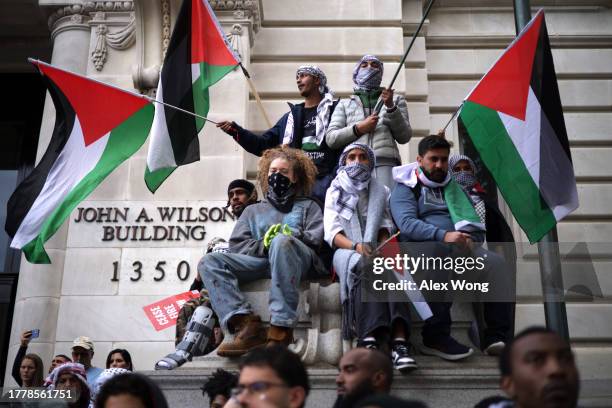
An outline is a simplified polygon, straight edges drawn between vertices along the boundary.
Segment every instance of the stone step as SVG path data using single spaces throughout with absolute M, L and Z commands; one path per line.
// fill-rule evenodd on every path
M 431 407 L 467 407 L 487 396 L 498 394 L 498 375 L 496 359 L 480 355 L 475 355 L 460 363 L 447 362 L 435 357 L 423 356 L 416 356 L 419 369 L 405 376 L 396 371 L 392 393 L 402 397 L 419 399 L 426 402 Z M 155 371 L 145 373 L 161 386 L 172 407 L 196 408 L 207 405 L 200 389 L 208 376 L 219 367 L 233 371 L 237 370 L 237 361 L 223 360 L 225 361 L 195 361 L 173 372 Z M 335 379 L 337 374 L 337 368 L 327 365 L 316 365 L 308 369 L 312 389 L 306 407 L 322 408 L 331 406 L 336 397 Z
M 435 357 L 415 355 L 420 368 L 409 374 L 403 375 L 396 370 L 392 390 L 393 394 L 404 398 L 421 400 L 430 407 L 449 408 L 472 407 L 485 397 L 504 394 L 499 390 L 499 377 L 496 358 L 485 356 L 478 352 L 462 362 L 448 362 Z M 230 371 L 237 371 L 238 360 L 220 359 L 206 360 L 193 361 L 174 371 L 155 371 L 143 372 L 160 385 L 169 402 L 169 407 L 198 408 L 208 405 L 208 399 L 202 395 L 201 388 L 209 375 L 220 367 Z M 336 398 L 336 389 L 335 380 L 338 370 L 331 365 L 319 364 L 308 368 L 311 389 L 306 408 L 322 408 L 331 407 Z M 580 407 L 611 407 L 612 391 L 609 386 L 609 382 L 584 381 L 581 385 Z

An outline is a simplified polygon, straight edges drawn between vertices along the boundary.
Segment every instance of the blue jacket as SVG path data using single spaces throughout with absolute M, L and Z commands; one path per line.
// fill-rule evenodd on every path
M 412 189 L 398 182 L 391 195 L 390 200 L 390 207 L 393 219 L 400 231 L 400 241 L 411 241 L 415 242 L 430 241 L 443 241 L 446 232 L 456 231 L 447 206 L 442 189 L 431 189 L 419 183 L 413 188 L 421 190 L 418 199 Z M 471 233 L 474 242 L 484 242 L 484 232 L 477 233 Z

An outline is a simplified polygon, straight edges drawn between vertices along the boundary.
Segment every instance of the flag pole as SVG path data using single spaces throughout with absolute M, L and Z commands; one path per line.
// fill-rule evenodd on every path
M 441 129 L 439 133 L 443 133 L 453 120 L 456 116 L 457 114 L 460 110 L 463 105 L 463 101 L 455 110 L 452 114 L 450 118 L 447 122 L 445 126 Z
M 542 289 L 543 293 L 546 327 L 556 332 L 562 337 L 568 341 L 570 340 L 567 318 L 566 307 L 563 296 L 564 294 L 564 288 L 558 241 L 558 236 L 556 226 L 554 226 L 547 234 L 538 241 L 539 264 L 540 268 Z M 527 25 L 531 18 L 530 0 L 514 0 L 514 10 L 515 24 L 517 35 Z
M 208 118 L 181 108 L 161 101 L 156 100 L 156 99 L 146 95 L 139 94 L 133 93 L 136 95 L 151 102 L 160 104 L 176 110 L 190 115 L 204 120 L 211 123 L 216 124 L 220 123 L 215 121 L 214 121 Z
M 403 56 L 393 77 L 387 89 L 392 89 L 394 83 L 398 76 L 400 71 L 404 68 L 404 64 L 407 57 L 416 40 L 417 37 L 432 7 L 436 0 L 430 0 L 430 1 L 416 30 L 406 51 Z M 380 113 L 383 103 L 382 99 L 379 99 L 376 105 L 374 110 L 375 114 Z
M 264 108 L 260 97 L 252 81 L 249 73 L 240 61 L 239 65 L 241 68 L 243 73 L 246 78 L 251 91 L 255 97 L 258 107 L 263 116 L 268 128 L 272 128 L 272 124 Z
M 193 116 L 215 124 L 219 123 L 208 118 L 167 103 L 161 101 L 157 101 L 155 98 L 132 91 L 121 88 L 115 85 L 106 83 L 93 78 L 92 78 L 76 73 L 60 68 L 39 60 L 31 58 L 26 59 L 31 63 L 35 65 L 39 64 L 64 71 L 96 83 L 130 94 L 139 98 L 147 100 L 147 101 L 160 104 Z M 42 76 L 44 73 L 39 70 Z

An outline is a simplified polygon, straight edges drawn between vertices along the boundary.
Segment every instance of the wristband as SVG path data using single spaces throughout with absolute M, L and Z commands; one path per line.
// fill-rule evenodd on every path
M 358 130 L 357 128 L 357 124 L 354 124 L 352 128 L 353 132 L 353 133 L 356 137 L 360 137 L 361 135 Z
M 356 250 L 356 248 L 358 244 L 359 243 L 353 242 L 352 241 L 351 250 Z

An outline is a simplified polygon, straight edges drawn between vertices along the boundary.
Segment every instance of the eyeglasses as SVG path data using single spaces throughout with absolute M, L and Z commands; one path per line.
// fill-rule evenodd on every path
M 241 394 L 246 390 L 250 394 L 256 394 L 265 392 L 269 389 L 273 387 L 288 387 L 288 385 L 280 383 L 272 383 L 261 381 L 257 381 L 259 382 L 254 382 L 250 384 L 239 384 L 236 388 L 231 389 L 231 393 L 232 397 L 237 397 Z

